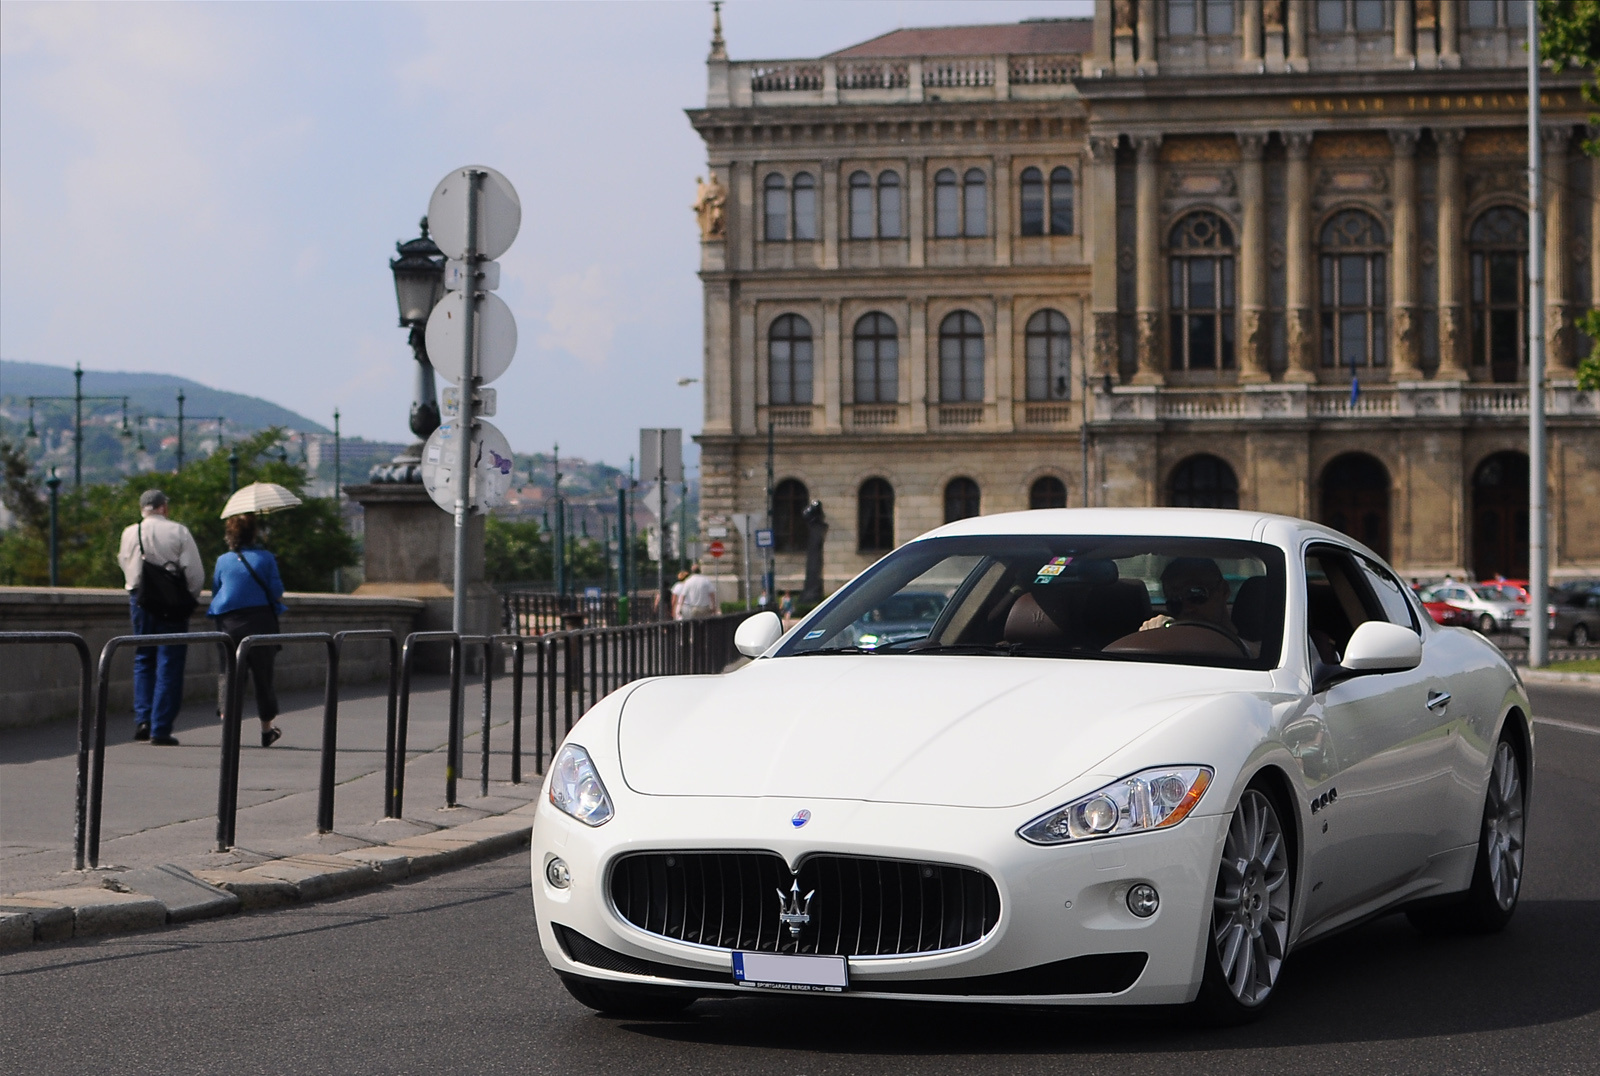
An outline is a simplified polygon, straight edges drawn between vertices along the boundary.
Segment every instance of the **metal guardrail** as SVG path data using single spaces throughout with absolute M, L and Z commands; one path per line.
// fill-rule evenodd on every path
M 84 869 L 85 822 L 87 807 L 88 770 L 90 751 L 90 723 L 94 677 L 90 652 L 86 641 L 76 633 L 64 632 L 0 632 L 0 644 L 21 645 L 69 644 L 73 646 L 79 658 L 80 669 L 78 717 L 77 723 L 78 737 L 75 782 L 74 847 L 74 869 Z
M 625 613 L 617 594 L 594 595 L 560 595 L 545 592 L 510 589 L 501 592 L 502 630 L 507 635 L 532 636 L 579 627 L 620 627 L 626 623 L 638 624 L 658 622 L 658 597 L 653 590 L 631 596 Z

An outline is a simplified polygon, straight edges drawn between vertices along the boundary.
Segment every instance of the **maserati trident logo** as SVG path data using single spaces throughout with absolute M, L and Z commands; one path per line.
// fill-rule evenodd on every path
M 811 812 L 807 809 L 802 808 L 795 813 L 791 819 L 791 823 L 794 828 L 800 828 L 806 825 L 811 818 Z
M 793 938 L 798 938 L 804 926 L 810 922 L 809 906 L 815 890 L 800 895 L 797 878 L 791 882 L 791 889 L 787 894 L 780 888 L 776 890 L 780 908 L 780 920 L 788 929 Z

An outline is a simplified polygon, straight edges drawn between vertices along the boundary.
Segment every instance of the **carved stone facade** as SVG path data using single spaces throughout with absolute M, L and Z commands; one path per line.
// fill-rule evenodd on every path
M 772 431 L 775 483 L 797 482 L 830 513 L 824 570 L 830 590 L 881 555 L 856 524 L 864 484 L 879 478 L 893 490 L 894 543 L 944 523 L 953 479 L 976 483 L 982 513 L 1066 504 L 1230 503 L 1335 522 L 1378 547 L 1407 575 L 1517 570 L 1527 553 L 1498 521 L 1517 500 L 1515 459 L 1526 457 L 1526 326 L 1546 327 L 1554 576 L 1600 574 L 1600 394 L 1575 389 L 1576 315 L 1600 304 L 1600 220 L 1576 73 L 1545 77 L 1546 309 L 1527 310 L 1526 103 L 1518 29 L 1465 33 L 1455 4 L 1385 3 L 1383 30 L 1318 31 L 1296 0 L 1239 0 L 1230 26 L 1177 24 L 1163 3 L 1118 1 L 1088 20 L 899 31 L 815 61 L 743 62 L 711 57 L 707 107 L 689 113 L 706 145 L 712 184 L 725 189 L 721 235 L 702 233 L 706 337 L 703 523 L 767 509 L 766 454 Z M 1221 460 L 1228 488 L 1195 491 L 1194 458 Z M 798 589 L 804 552 L 778 553 L 779 588 Z

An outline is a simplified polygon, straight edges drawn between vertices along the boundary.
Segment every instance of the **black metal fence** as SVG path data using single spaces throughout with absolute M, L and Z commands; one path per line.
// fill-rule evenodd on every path
M 501 593 L 502 613 L 502 631 L 507 634 L 529 636 L 576 628 L 610 627 L 651 622 L 661 619 L 658 614 L 658 596 L 652 591 L 631 596 L 623 616 L 623 605 L 616 594 L 584 595 L 558 595 L 553 593 L 527 590 L 506 590 Z
M 511 707 L 510 782 L 523 782 L 525 692 L 530 679 L 534 700 L 533 772 L 541 774 L 577 718 L 606 694 L 632 681 L 649 676 L 719 673 L 737 657 L 733 636 L 745 613 L 687 621 L 670 621 L 548 632 L 534 636 L 516 633 L 488 636 L 435 632 L 410 633 L 402 642 L 390 631 L 374 630 L 249 636 L 235 646 L 226 634 L 213 632 L 115 637 L 104 646 L 95 669 L 83 637 L 69 632 L 0 632 L 0 644 L 67 644 L 76 649 L 80 672 L 74 837 L 74 868 L 98 867 L 111 662 L 120 649 L 161 645 L 214 644 L 222 651 L 225 713 L 218 773 L 217 851 L 225 851 L 235 843 L 243 700 L 248 654 L 261 646 L 314 644 L 322 646 L 327 660 L 316 824 L 320 833 L 333 829 L 341 654 L 347 640 L 385 641 L 389 658 L 383 815 L 398 818 L 403 810 L 407 732 L 416 651 L 421 645 L 447 645 L 450 649 L 445 806 L 457 806 L 457 782 L 463 771 L 465 648 L 483 649 L 479 793 L 488 796 L 490 779 L 493 681 L 505 674 L 506 657 L 510 657 Z

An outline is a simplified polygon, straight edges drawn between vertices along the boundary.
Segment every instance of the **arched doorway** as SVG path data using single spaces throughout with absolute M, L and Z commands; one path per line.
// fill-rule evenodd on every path
M 1527 578 L 1529 562 L 1529 464 L 1527 455 L 1514 451 L 1503 451 L 1490 456 L 1479 464 L 1473 476 L 1472 501 L 1472 566 L 1477 579 L 1490 579 L 1497 575 L 1518 579 Z
M 1235 473 L 1229 464 L 1220 458 L 1209 454 L 1200 454 L 1186 458 L 1174 468 L 1169 481 L 1168 504 L 1175 507 L 1237 509 L 1239 505 L 1239 487 Z
M 1385 559 L 1390 557 L 1390 480 L 1386 468 L 1374 457 L 1361 453 L 1346 453 L 1329 462 L 1321 474 L 1321 522 L 1362 542 Z

